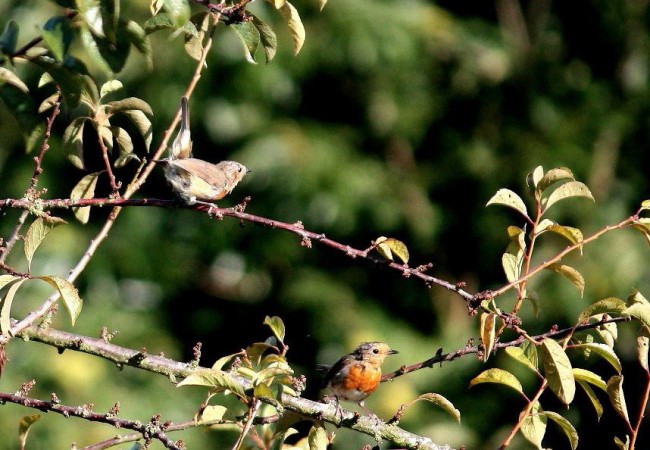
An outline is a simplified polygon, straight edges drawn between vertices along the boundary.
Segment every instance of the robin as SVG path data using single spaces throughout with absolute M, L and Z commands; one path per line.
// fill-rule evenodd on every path
M 384 342 L 366 342 L 359 345 L 354 351 L 338 360 L 332 367 L 322 366 L 320 370 L 327 371 L 323 381 L 323 388 L 329 388 L 337 400 L 353 401 L 370 414 L 375 415 L 365 407 L 363 402 L 370 394 L 376 390 L 380 383 L 382 374 L 381 366 L 386 356 L 399 353 L 392 349 Z

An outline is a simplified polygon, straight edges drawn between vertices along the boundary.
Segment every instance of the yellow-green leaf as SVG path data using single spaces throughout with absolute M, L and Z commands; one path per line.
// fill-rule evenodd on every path
M 573 227 L 559 225 L 557 224 L 547 226 L 546 230 L 552 232 L 561 236 L 568 240 L 572 244 L 580 244 L 583 240 L 583 236 L 582 232 L 578 229 Z
M 547 418 L 538 402 L 535 402 L 531 410 L 530 414 L 523 418 L 521 427 L 520 429 L 523 436 L 540 450 L 542 449 L 541 443 L 546 431 L 547 422 Z
M 581 273 L 572 267 L 567 265 L 558 263 L 553 263 L 546 268 L 562 275 L 572 283 L 574 284 L 579 291 L 581 296 L 583 295 L 585 286 L 585 281 Z
M 310 430 L 308 436 L 309 450 L 326 450 L 329 444 L 329 439 L 327 438 L 327 434 L 323 426 L 319 425 L 314 425 Z
M 634 290 L 627 300 L 627 307 L 623 312 L 623 314 L 633 317 L 641 321 L 645 326 L 650 327 L 650 303 L 638 290 Z
M 650 331 L 647 326 L 643 326 L 637 338 L 637 358 L 640 364 L 646 372 L 650 372 L 648 361 L 649 357 L 650 339 Z
M 94 198 L 96 185 L 100 172 L 96 172 L 85 176 L 81 179 L 73 189 L 70 195 L 71 202 L 76 202 L 81 199 L 89 199 Z M 86 207 L 76 207 L 72 208 L 76 218 L 83 224 L 88 223 L 91 208 L 88 206 Z
M 523 387 L 517 378 L 511 373 L 499 368 L 492 368 L 483 372 L 471 380 L 469 386 L 470 388 L 479 384 L 486 383 L 495 383 L 507 386 L 523 394 Z
M 575 394 L 575 381 L 571 364 L 563 348 L 553 339 L 545 338 L 540 347 L 541 351 L 545 377 L 552 392 L 557 396 L 559 400 L 568 405 L 573 401 Z
M 580 381 L 588 383 L 597 387 L 605 392 L 607 388 L 604 380 L 597 374 L 591 371 L 585 369 L 579 368 L 573 368 L 573 374 L 576 381 Z
M 220 405 L 209 405 L 202 409 L 200 416 L 198 417 L 197 424 L 219 421 L 223 420 L 223 416 L 227 411 L 227 407 Z
M 482 313 L 480 321 L 480 326 L 481 340 L 483 344 L 484 350 L 483 361 L 487 361 L 494 347 L 495 342 L 496 338 L 495 330 L 496 318 L 496 314 L 492 313 Z
M 545 200 L 543 203 L 544 208 L 544 212 L 548 211 L 553 205 L 562 200 L 573 197 L 584 197 L 594 201 L 596 201 L 588 188 L 584 183 L 576 181 L 569 181 L 555 189 Z
M 20 287 L 27 279 L 19 279 L 10 286 L 4 299 L 2 303 L 2 307 L 0 310 L 0 333 L 4 335 L 8 335 L 10 328 L 10 312 L 13 300 L 17 291 Z
M 47 221 L 42 217 L 37 217 L 32 223 L 26 233 L 24 239 L 24 252 L 28 263 L 28 267 L 31 268 L 31 262 L 36 250 L 47 235 L 52 229 L 61 223 L 60 221 Z
M 65 279 L 55 276 L 41 276 L 43 277 L 36 277 L 46 282 L 56 289 L 57 289 L 60 294 L 65 306 L 69 313 L 72 325 L 74 326 L 83 306 L 83 301 L 80 297 L 78 291 L 74 285 Z
M 270 327 L 272 331 L 275 336 L 280 342 L 284 342 L 285 332 L 285 326 L 281 318 L 277 316 L 270 317 L 266 316 L 264 323 Z
M 504 253 L 502 256 L 502 266 L 507 280 L 512 283 L 518 279 L 520 274 L 521 267 L 520 262 L 522 261 L 518 259 L 517 256 L 510 253 Z
M 542 166 L 537 166 L 534 171 L 528 174 L 526 178 L 526 182 L 530 192 L 532 193 L 535 192 L 540 181 L 544 175 L 544 171 Z
M 547 417 L 555 422 L 562 430 L 567 437 L 570 443 L 571 449 L 575 450 L 577 447 L 579 439 L 578 434 L 575 429 L 572 425 L 567 419 L 555 412 L 551 411 L 546 411 L 545 413 Z
M 64 132 L 63 137 L 63 148 L 69 160 L 78 168 L 84 170 L 83 145 L 83 132 L 85 123 L 87 119 L 86 117 L 78 117 L 71 122 Z
M 576 379 L 576 381 L 578 384 L 584 391 L 588 397 L 592 404 L 596 413 L 598 421 L 600 419 L 604 410 L 602 405 L 600 401 L 591 387 L 584 381 Z
M 614 442 L 617 447 L 621 450 L 629 450 L 630 440 L 629 435 L 626 435 L 626 439 L 624 443 L 620 438 L 616 437 L 614 438 Z
M 599 355 L 613 366 L 620 375 L 622 368 L 619 358 L 611 347 L 605 344 L 599 343 L 585 343 L 583 344 L 578 344 L 571 346 L 571 348 L 584 351 L 589 353 L 593 352 Z
M 536 373 L 538 372 L 536 365 L 528 358 L 523 350 L 519 347 L 505 347 L 505 353 L 512 358 L 517 362 L 523 365 L 531 370 Z
M 566 181 L 573 181 L 576 179 L 570 169 L 566 168 L 554 168 L 545 173 L 539 181 L 536 186 L 539 191 L 542 192 L 548 188 L 556 183 Z
M 523 201 L 520 196 L 513 191 L 509 189 L 499 189 L 495 195 L 487 202 L 486 206 L 494 204 L 498 204 L 512 208 L 516 210 L 521 213 L 524 217 L 528 217 L 526 205 Z
M 588 318 L 601 313 L 615 314 L 617 315 L 622 313 L 626 309 L 625 301 L 619 298 L 613 297 L 607 297 L 609 298 L 602 299 L 590 305 L 583 310 L 578 319 L 578 323 L 582 323 Z
M 409 252 L 407 246 L 402 242 L 396 239 L 382 236 L 373 242 L 378 252 L 387 259 L 393 261 L 395 256 L 405 264 L 407 264 L 409 260 Z
M 21 277 L 6 274 L 4 275 L 0 275 L 0 289 L 1 289 L 11 282 L 21 279 Z
M 623 381 L 623 376 L 612 376 L 607 384 L 607 392 L 611 403 L 615 410 L 625 421 L 629 425 L 629 417 L 625 399 L 624 394 L 622 387 Z
M 461 420 L 461 415 L 459 410 L 447 399 L 443 396 L 439 394 L 435 393 L 426 393 L 417 397 L 414 401 L 422 400 L 430 402 L 436 405 L 441 408 L 455 419 L 459 424 Z
M 20 448 L 25 450 L 26 446 L 26 441 L 29 430 L 32 425 L 41 418 L 41 414 L 33 414 L 35 415 L 23 416 L 21 419 L 19 425 L 19 432 Z
M 305 40 L 305 30 L 298 12 L 294 6 L 289 2 L 287 1 L 278 9 L 283 17 L 289 29 L 293 42 L 293 52 L 295 56 L 300 52 Z

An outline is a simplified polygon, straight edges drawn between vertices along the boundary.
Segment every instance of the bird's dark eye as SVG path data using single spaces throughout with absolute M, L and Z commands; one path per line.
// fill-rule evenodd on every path
M 375 349 L 377 348 L 373 349 L 373 353 L 376 354 L 380 353 L 379 352 L 379 349 Z

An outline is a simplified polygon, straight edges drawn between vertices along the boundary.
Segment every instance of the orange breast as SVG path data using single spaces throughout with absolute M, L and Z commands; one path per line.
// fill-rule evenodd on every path
M 343 380 L 342 387 L 347 390 L 356 390 L 368 394 L 374 391 L 379 385 L 381 378 L 381 370 L 378 368 L 374 368 L 360 364 L 350 368 L 346 378 Z

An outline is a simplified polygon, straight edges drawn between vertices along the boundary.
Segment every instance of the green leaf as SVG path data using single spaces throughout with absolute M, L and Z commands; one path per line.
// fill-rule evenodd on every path
M 62 223 L 61 221 L 47 221 L 41 217 L 37 217 L 32 223 L 26 233 L 24 239 L 24 251 L 28 264 L 28 266 L 31 270 L 31 264 L 34 253 L 48 233 L 55 227 Z
M 523 394 L 523 387 L 517 378 L 509 372 L 498 368 L 492 368 L 483 372 L 471 380 L 469 386 L 470 388 L 481 383 L 495 383 L 507 386 Z
M 88 76 L 86 67 L 78 60 L 67 55 L 61 63 L 47 56 L 39 56 L 31 59 L 31 61 L 50 74 L 61 89 L 67 104 L 70 109 L 75 109 L 78 105 L 81 99 L 82 95 L 88 98 L 96 99 L 96 88 L 92 79 Z
M 278 402 L 278 399 L 271 389 L 265 384 L 261 383 L 261 384 L 256 385 L 253 392 L 253 396 L 257 398 L 261 398 L 271 400 L 274 404 Z
M 600 401 L 591 387 L 584 381 L 576 379 L 576 381 L 578 384 L 585 392 L 592 404 L 596 413 L 598 421 L 600 419 L 604 410 L 602 405 Z
M 232 375 L 221 370 L 213 369 L 199 369 L 191 374 L 183 380 L 177 384 L 177 387 L 186 386 L 204 386 L 216 388 L 219 391 L 230 391 L 242 399 L 246 399 L 247 397 L 243 388 L 233 377 Z
M 309 450 L 327 450 L 329 443 L 325 429 L 322 425 L 315 425 L 309 430 L 308 438 Z
M 258 32 L 260 37 L 260 41 L 264 50 L 265 55 L 265 59 L 267 63 L 273 60 L 276 53 L 277 47 L 277 38 L 275 33 L 270 26 L 256 16 L 251 14 L 252 18 L 252 23 L 256 28 Z
M 0 333 L 3 335 L 8 335 L 10 331 L 10 312 L 13 300 L 17 291 L 27 279 L 19 279 L 9 287 L 5 296 L 0 313 Z
M 63 16 L 59 16 L 50 18 L 43 27 L 41 34 L 44 43 L 57 61 L 63 61 L 68 52 L 71 43 L 73 38 L 73 31 L 70 25 L 68 17 Z
M 31 426 L 41 418 L 41 414 L 33 414 L 35 415 L 23 416 L 19 423 L 19 434 L 20 448 L 25 450 L 26 446 L 26 442 L 28 433 Z
M 289 2 L 287 1 L 278 9 L 283 17 L 288 27 L 293 40 L 293 52 L 295 56 L 300 52 L 305 40 L 305 30 L 298 12 L 294 6 Z
M 81 179 L 73 189 L 70 195 L 71 202 L 75 202 L 81 199 L 87 199 L 94 198 L 97 181 L 101 172 L 96 172 L 85 176 Z M 83 224 L 88 223 L 91 208 L 88 206 L 86 207 L 76 207 L 72 208 L 76 218 Z
M 530 414 L 523 418 L 521 427 L 520 429 L 523 436 L 540 450 L 542 449 L 541 443 L 546 431 L 547 421 L 547 416 L 543 411 L 538 401 L 536 401 L 531 409 Z
M 528 358 L 523 350 L 519 347 L 505 347 L 505 353 L 517 362 L 523 365 L 533 371 L 534 373 L 538 373 L 536 365 Z
M 545 173 L 536 185 L 537 189 L 541 192 L 545 191 L 549 187 L 559 182 L 575 181 L 575 177 L 569 168 L 556 168 L 552 169 Z
M 556 223 L 548 219 L 544 218 L 539 223 L 533 230 L 532 233 L 534 235 L 540 235 L 546 231 L 548 231 L 548 228 L 554 225 L 556 225 Z
M 171 20 L 175 27 L 178 27 L 184 24 L 189 20 L 191 12 L 187 1 L 183 0 L 164 0 L 164 7 L 168 14 Z
M 623 376 L 612 376 L 607 383 L 607 392 L 611 403 L 615 410 L 625 421 L 630 427 L 629 417 L 624 394 L 622 387 L 623 381 Z
M 482 313 L 480 320 L 480 328 L 481 340 L 484 346 L 484 350 L 483 361 L 487 361 L 494 347 L 496 336 L 495 326 L 496 324 L 496 314 L 492 313 Z
M 91 30 L 93 34 L 99 37 L 104 37 L 104 25 L 100 0 L 76 0 L 77 8 L 86 26 Z
M 110 129 L 118 145 L 120 156 L 116 160 L 114 165 L 117 168 L 123 167 L 127 162 L 134 159 L 138 161 L 138 157 L 133 152 L 134 149 L 132 140 L 128 133 L 123 128 L 114 126 L 109 128 Z
M 600 376 L 593 372 L 585 369 L 579 368 L 574 368 L 573 373 L 575 380 L 588 383 L 606 392 L 606 384 L 604 380 Z
M 551 390 L 558 398 L 561 401 L 567 405 L 573 401 L 576 387 L 571 364 L 563 348 L 553 339 L 545 338 L 540 347 L 541 351 L 545 377 Z
M 526 205 L 523 201 L 520 196 L 513 191 L 508 189 L 499 189 L 495 195 L 487 202 L 486 206 L 497 204 L 509 207 L 521 213 L 524 217 L 528 217 Z
M 573 197 L 584 197 L 594 201 L 593 195 L 585 184 L 577 181 L 570 181 L 556 188 L 549 196 L 544 199 L 543 203 L 544 213 L 555 204 L 562 200 Z
M 237 36 L 243 47 L 245 57 L 247 61 L 254 64 L 256 63 L 255 54 L 261 42 L 259 31 L 252 22 L 242 22 L 240 23 L 234 23 L 229 27 Z
M 5 286 L 14 281 L 22 279 L 23 278 L 14 275 L 10 275 L 6 274 L 4 275 L 0 275 L 0 289 L 4 288 Z
M 254 366 L 260 364 L 261 359 L 264 352 L 274 347 L 267 343 L 263 343 L 259 342 L 260 343 L 255 343 L 246 348 L 246 353 L 249 359 Z
M 624 300 L 614 297 L 608 297 L 592 304 L 583 310 L 578 319 L 578 323 L 582 323 L 589 318 L 597 314 L 605 313 L 618 315 L 623 313 L 626 307 Z
M 526 178 L 526 183 L 528 187 L 531 194 L 537 190 L 537 187 L 544 174 L 543 167 L 538 165 L 534 170 L 534 171 L 528 174 Z
M 547 270 L 551 270 L 563 276 L 576 286 L 579 291 L 581 296 L 584 295 L 585 281 L 581 273 L 572 267 L 567 265 L 558 263 L 555 263 L 547 266 Z
M 548 418 L 554 421 L 562 430 L 567 437 L 570 443 L 571 449 L 574 450 L 577 448 L 579 439 L 578 434 L 575 429 L 567 419 L 555 412 L 551 411 L 546 411 L 545 414 Z
M 74 326 L 83 306 L 83 301 L 80 297 L 78 291 L 71 282 L 60 277 L 54 276 L 42 276 L 37 278 L 48 283 L 57 290 L 58 290 L 69 313 L 72 325 Z
M 2 35 L 0 35 L 0 53 L 4 53 L 6 55 L 12 55 L 15 53 L 18 39 L 19 31 L 19 27 L 16 21 L 10 20 L 5 27 L 3 31 Z
M 620 439 L 617 437 L 614 438 L 614 442 L 617 447 L 621 450 L 629 450 L 630 440 L 629 435 L 626 435 L 626 441 L 624 442 Z
M 426 393 L 421 395 L 420 395 L 412 402 L 409 405 L 415 402 L 415 401 L 422 400 L 430 402 L 441 408 L 455 419 L 459 424 L 461 420 L 461 415 L 459 410 L 447 399 L 443 396 L 439 394 L 435 393 Z
M 285 332 L 285 326 L 281 318 L 277 316 L 270 317 L 266 315 L 264 322 L 264 324 L 269 326 L 275 336 L 280 342 L 284 342 Z
M 225 364 L 229 362 L 234 358 L 241 355 L 239 354 L 241 353 L 235 353 L 233 354 L 227 355 L 218 359 L 212 366 L 213 371 L 214 370 L 222 370 Z
M 502 256 L 502 266 L 508 282 L 513 282 L 519 279 L 521 268 L 520 264 L 522 260 L 518 259 L 517 256 L 510 253 L 504 253 Z

